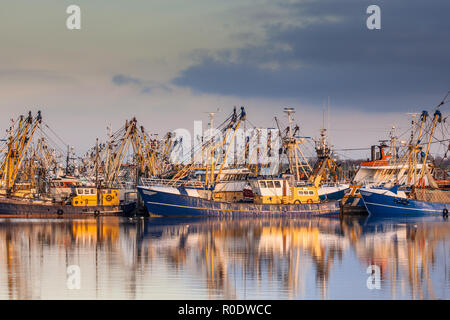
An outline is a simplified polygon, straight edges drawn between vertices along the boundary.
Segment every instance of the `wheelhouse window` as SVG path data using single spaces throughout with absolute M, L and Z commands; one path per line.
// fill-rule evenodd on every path
M 274 185 L 273 181 L 267 181 L 267 187 L 270 188 L 274 188 Z
M 260 181 L 259 183 L 261 188 L 266 188 L 266 182 L 264 181 Z
M 280 181 L 274 181 L 275 187 L 276 188 L 281 188 L 281 184 Z

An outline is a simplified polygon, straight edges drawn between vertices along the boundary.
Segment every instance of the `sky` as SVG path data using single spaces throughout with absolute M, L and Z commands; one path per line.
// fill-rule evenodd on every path
M 184 128 L 193 131 L 193 120 L 202 120 L 207 127 L 207 112 L 221 109 L 217 116 L 218 122 L 229 114 L 234 106 L 245 106 L 250 123 L 263 127 L 275 127 L 273 119 L 276 115 L 285 122 L 282 111 L 285 106 L 296 108 L 295 118 L 304 135 L 317 137 L 323 124 L 328 127 L 331 143 L 338 149 L 367 147 L 388 136 L 390 128 L 395 124 L 398 133 L 407 132 L 410 120 L 408 112 L 432 111 L 450 89 L 450 2 L 446 0 L 391 0 L 387 1 L 369 0 L 133 0 L 128 1 L 110 0 L 41 0 L 37 1 L 3 0 L 0 7 L 0 129 L 4 134 L 11 119 L 27 112 L 41 110 L 45 122 L 65 141 L 81 153 L 95 144 L 95 138 L 105 139 L 109 123 L 115 130 L 134 115 L 149 132 L 163 134 L 169 130 Z M 66 7 L 76 3 L 81 9 L 81 30 L 68 30 L 66 26 Z M 366 26 L 367 6 L 377 4 L 381 10 L 381 30 L 369 30 Z M 358 151 L 342 154 L 349 157 L 364 157 L 369 151 Z

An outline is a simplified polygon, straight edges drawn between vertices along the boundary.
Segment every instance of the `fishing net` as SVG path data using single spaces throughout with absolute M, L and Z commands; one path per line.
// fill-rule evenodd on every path
M 415 199 L 423 201 L 432 202 L 446 203 L 450 203 L 450 191 L 439 190 L 427 189 L 416 189 L 415 192 Z

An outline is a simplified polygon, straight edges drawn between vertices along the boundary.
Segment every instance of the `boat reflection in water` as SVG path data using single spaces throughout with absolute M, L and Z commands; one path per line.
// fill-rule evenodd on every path
M 141 219 L 126 219 L 115 217 L 102 217 L 95 219 L 67 219 L 37 220 L 6 219 L 0 220 L 0 299 L 257 299 L 448 299 L 450 291 L 449 248 L 450 223 L 441 219 L 409 221 L 379 221 L 347 219 L 343 220 L 326 218 L 304 219 L 167 219 L 163 218 Z M 80 289 L 70 287 L 74 275 L 66 270 L 72 265 L 79 266 Z M 373 281 L 369 281 L 368 266 L 377 265 Z

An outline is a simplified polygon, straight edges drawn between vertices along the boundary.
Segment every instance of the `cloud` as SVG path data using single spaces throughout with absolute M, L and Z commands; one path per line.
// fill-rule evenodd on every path
M 116 74 L 118 75 L 114 75 L 112 79 L 113 83 L 114 83 L 119 86 L 130 84 L 138 85 L 142 85 L 142 81 L 140 79 L 127 76 L 126 76 L 122 74 Z
M 450 88 L 450 43 L 448 39 L 450 2 L 446 0 L 437 0 L 432 3 L 416 0 L 405 1 L 317 0 L 305 0 L 293 2 L 280 2 L 280 6 L 287 10 L 290 23 L 265 23 L 265 40 L 263 44 L 203 53 L 197 57 L 199 62 L 183 70 L 172 81 L 175 85 L 191 88 L 194 92 L 249 97 L 278 98 L 291 98 L 310 103 L 320 103 L 329 95 L 336 105 L 373 111 L 404 111 L 424 105 L 431 106 L 440 99 Z M 368 30 L 366 26 L 366 7 L 375 3 L 381 7 L 381 30 Z
M 136 88 L 143 94 L 147 94 L 151 93 L 155 89 L 161 89 L 165 91 L 170 91 L 171 89 L 167 86 L 163 84 L 152 81 L 146 81 L 139 78 L 129 76 L 122 74 L 117 74 L 112 77 L 112 82 L 117 86 L 132 86 Z

